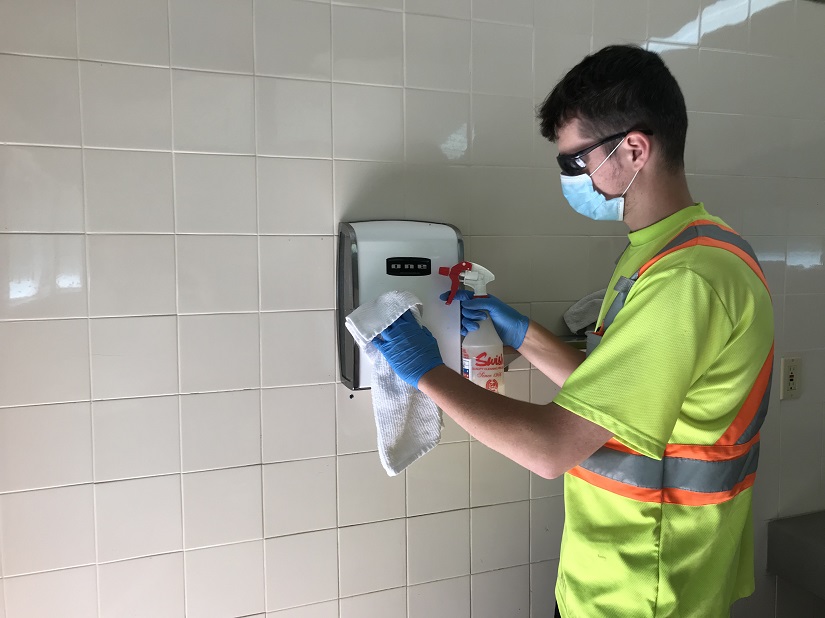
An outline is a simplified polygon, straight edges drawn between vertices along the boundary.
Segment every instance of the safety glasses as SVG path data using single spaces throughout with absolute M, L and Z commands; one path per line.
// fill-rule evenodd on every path
M 563 174 L 570 176 L 575 176 L 584 173 L 587 164 L 582 158 L 594 150 L 603 145 L 615 140 L 623 138 L 636 129 L 632 129 L 609 136 L 602 140 L 584 149 L 572 154 L 558 154 L 557 161 Z M 650 131 L 644 130 L 640 130 L 641 132 L 650 135 L 654 134 Z

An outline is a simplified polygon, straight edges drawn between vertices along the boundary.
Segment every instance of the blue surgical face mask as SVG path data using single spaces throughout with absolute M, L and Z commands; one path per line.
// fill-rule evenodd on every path
M 635 174 L 621 196 L 609 199 L 595 189 L 592 181 L 592 177 L 619 147 L 624 140 L 623 138 L 591 174 L 583 174 L 572 176 L 560 174 L 562 191 L 565 197 L 575 211 L 594 220 L 611 221 L 621 221 L 624 217 L 624 196 L 634 181 L 639 170 Z

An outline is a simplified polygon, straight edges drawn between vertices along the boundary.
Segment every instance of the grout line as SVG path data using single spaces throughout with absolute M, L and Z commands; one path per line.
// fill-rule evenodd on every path
M 260 483 L 261 509 L 261 529 L 260 527 L 263 586 L 263 597 L 264 613 L 269 609 L 267 559 L 266 526 L 266 495 L 264 469 L 264 452 L 263 443 L 264 439 L 263 400 L 263 331 L 262 308 L 263 284 L 263 270 L 261 244 L 261 209 L 259 184 L 259 142 L 258 119 L 258 96 L 257 87 L 259 79 L 257 69 L 258 47 L 257 43 L 256 12 L 258 0 L 252 0 L 252 35 L 253 57 L 253 84 L 252 111 L 255 160 L 254 180 L 255 184 L 257 259 L 256 263 L 257 269 L 257 313 L 258 335 L 257 340 L 259 369 L 258 373 L 259 445 L 259 462 L 258 466 Z
M 93 350 L 91 333 L 92 327 L 91 315 L 92 311 L 91 285 L 90 240 L 88 232 L 89 226 L 89 217 L 85 144 L 85 130 L 83 98 L 83 83 L 80 59 L 75 59 L 78 79 L 78 104 L 80 128 L 81 190 L 81 196 L 83 203 L 83 233 L 86 293 L 86 312 L 87 344 L 88 348 L 89 394 L 88 417 L 89 423 L 92 470 L 90 487 L 92 494 L 94 537 L 95 596 L 97 616 L 101 614 L 101 597 L 100 568 L 98 564 L 100 553 L 99 548 L 97 487 L 96 480 L 97 476 L 95 454 L 94 406 L 91 402 L 94 392 Z M 78 1 L 75 0 L 75 35 L 79 53 L 79 20 Z
M 177 190 L 177 169 L 176 162 L 177 156 L 175 134 L 175 120 L 174 70 L 172 66 L 172 52 L 171 47 L 172 33 L 171 3 L 167 0 L 167 39 L 169 59 L 170 109 L 170 137 L 172 176 L 172 212 L 173 216 L 175 297 L 176 355 L 177 391 L 175 395 L 177 402 L 178 426 L 179 472 L 177 472 L 180 505 L 181 543 L 180 553 L 181 557 L 184 613 L 188 610 L 189 605 L 186 566 L 187 561 L 185 536 L 186 532 L 185 517 L 185 507 L 183 481 L 184 477 L 183 446 L 182 390 L 181 357 L 181 337 L 179 272 Z

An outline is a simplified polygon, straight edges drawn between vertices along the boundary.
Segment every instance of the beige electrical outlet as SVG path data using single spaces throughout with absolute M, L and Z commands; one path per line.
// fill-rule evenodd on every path
M 781 394 L 780 399 L 798 399 L 801 395 L 801 358 L 797 357 L 782 358 L 781 363 Z

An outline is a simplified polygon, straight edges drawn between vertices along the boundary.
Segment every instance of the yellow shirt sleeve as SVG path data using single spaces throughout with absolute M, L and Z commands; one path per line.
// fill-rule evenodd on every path
M 617 440 L 649 457 L 661 459 L 690 388 L 717 356 L 734 329 L 725 307 L 709 281 L 686 266 L 664 267 L 665 258 L 643 275 L 632 288 L 624 306 L 603 337 L 599 346 L 569 378 L 554 401 L 558 405 L 611 431 Z

